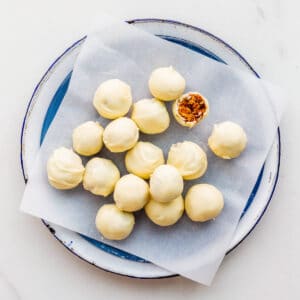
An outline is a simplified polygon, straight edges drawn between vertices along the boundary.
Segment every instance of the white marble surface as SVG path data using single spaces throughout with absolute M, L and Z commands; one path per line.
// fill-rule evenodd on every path
M 1 104 L 0 117 L 1 145 L 0 149 L 1 167 L 0 179 L 2 194 L 0 202 L 0 300 L 21 299 L 27 300 L 44 299 L 132 299 L 205 299 L 300 299 L 300 221 L 298 216 L 300 208 L 299 177 L 298 173 L 300 138 L 300 107 L 299 92 L 300 70 L 300 35 L 299 2 L 290 0 L 204 1 L 168 1 L 156 0 L 148 1 L 126 0 L 95 1 L 65 0 L 39 1 L 35 0 L 19 1 L 1 1 L 0 18 L 1 47 L 0 54 L 0 98 Z M 47 67 L 66 47 L 87 32 L 89 21 L 97 16 L 97 12 L 102 10 L 125 19 L 145 17 L 157 17 L 175 19 L 201 27 L 221 37 L 241 52 L 263 77 L 283 86 L 287 92 L 288 107 L 281 125 L 282 141 L 282 162 L 279 183 L 270 206 L 264 217 L 249 238 L 225 259 L 212 286 L 207 288 L 182 278 L 155 280 L 139 280 L 122 277 L 99 270 L 73 256 L 52 237 L 40 221 L 19 212 L 19 206 L 24 186 L 19 163 L 19 142 L 21 122 L 33 88 Z

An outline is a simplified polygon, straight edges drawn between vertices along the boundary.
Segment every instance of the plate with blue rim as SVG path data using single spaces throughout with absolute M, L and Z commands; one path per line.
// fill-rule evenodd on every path
M 69 47 L 52 63 L 36 86 L 27 107 L 21 129 L 21 149 L 20 153 L 21 167 L 25 182 L 28 180 L 28 171 L 33 164 L 37 152 L 52 122 L 68 88 L 75 60 L 86 37 L 84 37 Z M 132 277 L 143 278 L 161 278 L 175 276 L 177 275 L 172 273 L 129 253 L 84 236 L 49 222 L 42 220 L 43 224 L 48 228 L 52 235 L 72 253 L 87 262 L 107 271 Z M 259 77 L 253 68 L 240 53 L 223 40 L 204 30 L 194 26 L 171 20 L 153 19 L 136 19 L 127 22 L 133 26 L 140 28 L 172 43 L 178 44 L 206 57 L 239 69 Z M 242 214 L 236 231 L 231 243 L 228 248 L 228 253 L 238 246 L 252 231 L 263 215 L 270 202 L 277 183 L 280 164 L 280 133 L 279 129 L 273 144 Z

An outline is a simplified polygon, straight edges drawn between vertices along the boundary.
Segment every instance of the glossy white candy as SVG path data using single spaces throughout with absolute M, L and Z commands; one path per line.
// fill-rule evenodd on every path
M 203 222 L 210 220 L 218 216 L 221 212 L 223 208 L 224 204 L 223 196 L 221 192 L 217 188 L 212 185 L 208 184 L 196 184 L 189 189 L 186 196 L 185 201 L 185 209 L 188 216 L 192 221 Z
M 179 172 L 176 168 L 170 165 L 161 165 L 154 171 L 150 178 L 150 193 L 152 197 L 155 201 L 162 202 L 168 202 L 176 198 L 181 195 L 183 190 L 183 186 L 184 186 L 182 177 Z
M 116 165 L 110 160 L 96 157 L 92 159 L 86 164 L 86 168 L 85 173 L 83 179 L 83 187 L 87 190 L 96 195 L 100 195 L 105 197 L 112 193 L 116 183 L 120 177 L 120 173 Z
M 170 122 L 170 118 L 168 112 L 164 103 L 158 100 L 153 98 L 154 99 L 144 99 L 140 100 L 133 105 L 133 109 L 131 118 L 133 119 L 139 128 L 143 133 L 150 134 L 156 134 L 164 132 L 169 126 Z
M 122 240 L 128 237 L 132 231 L 134 226 L 135 220 L 134 215 L 131 213 L 122 211 L 115 206 L 117 205 L 111 204 L 104 204 L 98 211 L 95 222 L 96 227 L 101 234 L 106 238 L 112 240 Z
M 73 149 L 79 154 L 86 156 L 90 156 L 98 153 L 102 149 L 103 143 L 102 139 L 104 128 L 100 126 L 98 122 L 89 121 L 80 125 L 74 129 L 72 137 L 73 141 Z
M 185 142 L 177 143 L 172 145 L 169 151 L 167 163 L 176 167 L 182 176 L 186 180 L 190 180 L 198 178 L 204 175 L 207 168 L 207 157 L 205 153 L 201 147 L 195 143 L 188 141 L 183 141 Z
M 180 73 L 175 70 L 172 66 L 167 67 L 163 67 L 156 69 L 151 73 L 148 85 L 151 93 L 154 97 L 164 101 L 168 101 L 175 100 L 183 94 L 185 87 L 185 80 Z
M 158 166 L 164 164 L 164 158 L 163 153 L 161 149 L 155 145 L 149 142 L 138 142 L 135 146 L 126 153 L 125 159 L 125 163 L 127 171 L 145 179 L 149 179 L 150 176 Z
M 238 157 L 242 153 L 246 147 L 247 143 L 247 137 L 245 132 L 241 126 L 235 123 L 230 121 L 226 121 L 226 122 L 215 124 L 211 135 L 208 140 L 208 144 L 211 149 L 214 153 L 216 155 L 224 159 L 230 159 Z
M 137 211 L 143 208 L 149 199 L 149 187 L 147 182 L 135 175 L 131 174 L 127 174 L 120 178 L 120 179 L 116 184 L 114 192 L 114 200 L 118 208 L 124 211 L 132 212 Z
M 119 117 L 123 116 L 128 112 L 130 108 L 132 103 L 132 99 L 131 90 L 130 86 L 124 82 L 118 79 L 111 79 L 104 82 L 99 86 L 94 95 L 93 104 L 96 109 L 101 116 L 105 118 L 111 119 L 115 119 Z
M 135 123 L 130 118 L 122 117 L 110 122 L 104 130 L 103 136 L 103 140 L 106 147 L 112 152 L 123 152 L 128 150 L 132 148 L 137 143 L 139 136 L 139 132 L 138 128 Z
M 181 217 L 184 211 L 184 201 L 181 195 L 179 196 L 173 200 L 165 203 L 158 202 L 151 199 L 145 207 L 145 211 L 147 216 L 148 216 L 151 221 L 160 226 L 169 226 L 175 224 Z
M 49 158 L 47 163 L 47 167 L 48 181 L 54 188 L 59 189 L 65 190 L 74 188 L 80 184 L 82 180 L 85 169 L 83 165 L 80 157 L 70 149 L 63 147 L 59 147 L 61 148 L 56 149 Z

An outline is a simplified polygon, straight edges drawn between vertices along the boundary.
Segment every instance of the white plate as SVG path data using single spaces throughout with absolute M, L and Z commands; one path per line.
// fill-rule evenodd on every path
M 21 163 L 25 182 L 27 179 L 27 172 L 33 162 L 42 140 L 66 91 L 73 65 L 84 39 L 84 38 L 72 45 L 51 65 L 36 87 L 30 100 L 22 126 L 21 145 Z M 112 272 L 133 277 L 146 278 L 160 278 L 176 275 L 134 256 L 102 243 L 91 240 L 71 231 L 56 225 L 43 221 L 53 235 L 70 251 L 82 259 L 102 269 Z M 226 43 L 208 32 L 192 26 L 174 21 L 153 19 L 141 19 L 128 22 L 133 25 L 173 42 L 180 44 L 208 57 L 224 62 L 232 66 L 258 76 L 254 70 L 240 54 Z M 277 182 L 280 162 L 280 138 L 278 129 L 278 134 L 267 158 L 262 171 L 253 190 L 238 226 L 234 237 L 228 251 L 236 247 L 252 230 L 259 221 L 267 207 L 270 201 Z

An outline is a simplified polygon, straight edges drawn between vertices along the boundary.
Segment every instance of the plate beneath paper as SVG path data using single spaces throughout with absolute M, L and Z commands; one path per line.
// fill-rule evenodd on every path
M 54 61 L 36 87 L 30 100 L 22 126 L 21 147 L 21 164 L 25 182 L 27 179 L 27 173 L 31 166 L 46 133 L 67 90 L 74 62 L 79 52 L 84 38 L 76 42 Z M 146 278 L 161 278 L 175 275 L 140 258 L 103 243 L 88 238 L 54 224 L 47 223 L 43 221 L 53 235 L 71 252 L 84 260 L 102 269 L 112 272 L 133 277 Z M 128 22 L 133 25 L 165 39 L 191 49 L 199 54 L 248 72 L 258 76 L 258 75 L 242 56 L 226 43 L 213 35 L 201 29 L 174 21 L 153 19 L 141 19 Z M 259 176 L 245 208 L 234 237 L 228 250 L 229 252 L 245 239 L 259 221 L 268 206 L 277 182 L 280 160 L 280 136 L 279 131 Z

